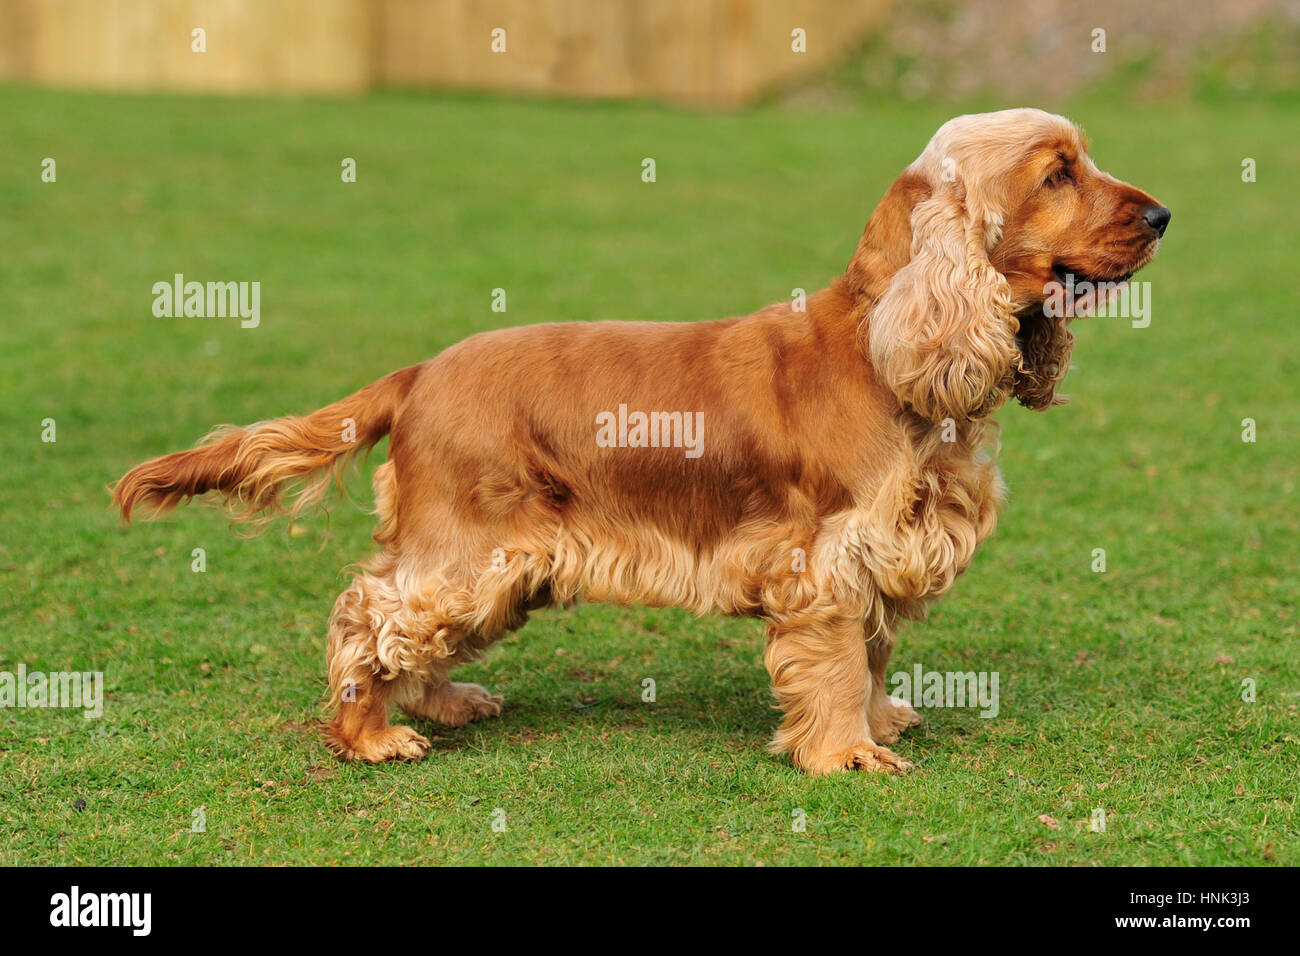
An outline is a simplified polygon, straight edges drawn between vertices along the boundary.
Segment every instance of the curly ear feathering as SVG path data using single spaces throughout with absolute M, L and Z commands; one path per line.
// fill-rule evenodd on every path
M 870 315 L 868 330 L 871 362 L 902 403 L 933 423 L 949 417 L 961 421 L 984 414 L 999 405 L 999 389 L 1008 387 L 1017 355 L 1015 339 L 1016 327 L 1009 284 L 989 263 L 987 245 L 1002 223 L 988 197 L 979 195 L 990 179 L 970 167 L 990 164 L 973 157 L 951 155 L 954 144 L 940 133 L 908 172 L 925 180 L 931 195 L 912 209 L 910 261 L 897 272 Z
M 1004 486 L 984 447 L 990 413 L 1012 394 L 1032 409 L 1051 407 L 1070 358 L 1069 316 L 1087 308 L 1081 296 L 1062 313 L 1043 304 L 1071 275 L 1082 282 L 1123 282 L 1153 256 L 1171 214 L 1148 195 L 1097 170 L 1077 129 L 1061 117 L 1029 109 L 960 117 L 945 124 L 875 208 L 845 274 L 797 309 L 788 301 L 739 318 L 684 323 L 610 322 L 546 324 L 484 332 L 310 414 L 217 431 L 203 446 L 144 462 L 119 480 L 113 498 L 127 519 L 137 507 L 157 514 L 208 491 L 222 496 L 239 521 L 318 503 L 341 464 L 389 434 L 388 460 L 374 473 L 379 552 L 366 561 L 334 606 L 326 647 L 331 711 L 325 742 L 342 759 L 369 761 L 424 758 L 431 743 L 411 726 L 389 724 L 390 709 L 453 727 L 500 713 L 502 698 L 450 675 L 544 606 L 585 598 L 759 617 L 768 625 L 764 660 L 783 719 L 771 745 L 807 773 L 905 770 L 910 764 L 887 747 L 921 717 L 889 694 L 887 669 L 899 621 L 919 618 L 965 569 L 996 523 Z

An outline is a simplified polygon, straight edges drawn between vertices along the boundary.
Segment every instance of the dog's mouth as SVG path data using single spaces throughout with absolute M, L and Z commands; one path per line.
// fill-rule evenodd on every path
M 1159 248 L 1160 242 L 1158 238 L 1144 245 L 1139 254 L 1125 262 L 1116 262 L 1100 269 L 1096 268 L 1088 269 L 1066 260 L 1056 260 L 1051 270 L 1056 289 L 1044 290 L 1065 298 L 1071 308 L 1066 318 L 1085 316 L 1104 306 L 1114 294 L 1122 291 L 1133 276 L 1153 259 Z
M 1138 269 L 1105 273 L 1090 273 L 1065 263 L 1057 263 L 1052 269 L 1054 280 L 1072 308 L 1070 317 L 1086 316 L 1113 294 L 1121 291 Z
M 1093 274 L 1064 263 L 1057 263 L 1052 269 L 1054 277 L 1062 284 L 1071 283 L 1076 286 L 1085 283 L 1097 284 L 1102 283 L 1123 283 L 1132 278 L 1136 270 L 1103 274 Z

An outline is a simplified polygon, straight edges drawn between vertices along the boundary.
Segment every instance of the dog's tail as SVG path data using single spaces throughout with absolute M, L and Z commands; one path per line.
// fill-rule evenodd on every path
M 136 507 L 149 507 L 148 517 L 154 517 L 197 495 L 217 490 L 234 520 L 266 520 L 286 510 L 294 517 L 307 507 L 321 502 L 332 482 L 341 479 L 342 466 L 360 451 L 368 449 L 390 432 L 396 411 L 410 389 L 421 366 L 412 366 L 391 374 L 310 415 L 279 418 L 245 427 L 221 426 L 212 431 L 198 447 L 152 459 L 130 470 L 113 488 L 113 502 L 128 523 Z

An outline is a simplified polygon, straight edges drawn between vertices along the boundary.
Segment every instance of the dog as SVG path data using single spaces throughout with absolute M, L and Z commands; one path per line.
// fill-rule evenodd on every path
M 586 599 L 756 617 L 766 621 L 765 661 L 783 718 L 770 747 L 812 775 L 848 770 L 902 772 L 912 765 L 886 747 L 921 719 L 886 693 L 886 670 L 900 621 L 919 618 L 949 589 L 995 526 L 1005 489 L 993 460 L 998 428 L 990 416 L 1011 396 L 1036 411 L 1058 404 L 1073 342 L 1067 320 L 1043 304 L 1062 281 L 1123 283 L 1153 258 L 1172 214 L 1152 196 L 1097 169 L 1081 131 L 1064 118 L 1032 108 L 957 117 L 943 125 L 875 208 L 844 274 L 802 303 L 780 303 L 742 318 L 684 323 L 618 322 L 546 324 L 476 334 L 420 365 L 403 368 L 312 414 L 214 430 L 201 446 L 141 463 L 117 482 L 112 499 L 127 522 L 138 506 L 157 514 L 213 490 L 236 518 L 257 520 L 319 504 L 347 460 L 389 435 L 388 458 L 373 475 L 381 553 L 367 560 L 335 605 L 329 622 L 327 746 L 341 758 L 370 762 L 423 758 L 431 744 L 411 726 L 389 724 L 390 707 L 452 727 L 500 713 L 502 698 L 450 675 L 540 608 Z

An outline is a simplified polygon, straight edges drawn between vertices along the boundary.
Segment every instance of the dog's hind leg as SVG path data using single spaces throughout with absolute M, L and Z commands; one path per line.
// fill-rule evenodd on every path
M 467 622 L 475 617 L 470 592 L 432 586 L 419 593 L 401 593 L 393 583 L 393 575 L 360 574 L 351 587 L 340 596 L 330 623 L 329 672 L 332 700 L 339 709 L 326 734 L 330 749 L 343 758 L 375 762 L 390 759 L 418 759 L 428 754 L 429 742 L 412 728 L 387 724 L 388 705 L 395 704 L 411 716 L 457 727 L 476 719 L 500 714 L 502 699 L 476 684 L 451 682 L 446 675 L 455 664 L 475 658 L 488 643 L 505 632 L 502 622 L 517 627 L 523 617 L 483 622 L 499 625 L 493 630 L 466 631 Z M 390 564 L 382 557 L 376 565 Z
M 536 584 L 546 575 L 547 560 L 504 547 L 495 553 L 485 571 L 481 572 L 471 587 L 458 591 L 447 591 L 433 603 L 453 609 L 463 629 L 449 656 L 424 674 L 422 683 L 405 683 L 396 702 L 410 716 L 455 728 L 476 720 L 500 715 L 504 699 L 477 684 L 450 681 L 448 674 L 456 665 L 474 660 L 492 643 L 526 623 L 528 611 L 549 603 L 549 588 Z
M 390 576 L 363 572 L 338 599 L 331 616 L 328 652 L 328 669 L 332 705 L 338 709 L 325 730 L 328 749 L 344 759 L 377 762 L 393 759 L 420 759 L 428 754 L 429 741 L 410 727 L 389 725 L 388 708 L 393 692 L 411 681 L 411 674 L 428 653 L 416 635 L 403 631 L 403 625 L 409 625 L 405 605 Z M 371 570 L 390 563 L 381 558 Z
M 868 650 L 861 621 L 847 618 L 811 618 L 794 622 L 770 623 L 765 658 L 778 702 L 786 715 L 770 747 L 775 752 L 788 752 L 796 766 L 815 776 L 853 769 L 899 773 L 912 765 L 875 741 L 868 718 L 874 679 L 868 665 Z

